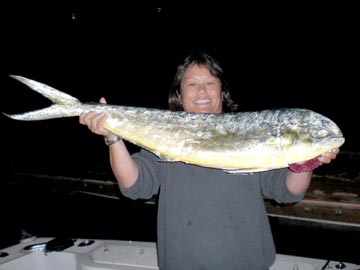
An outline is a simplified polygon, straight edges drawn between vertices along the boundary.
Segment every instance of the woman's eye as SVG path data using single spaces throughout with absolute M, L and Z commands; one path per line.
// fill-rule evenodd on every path
M 194 82 L 192 82 L 187 85 L 193 87 L 196 86 L 196 83 Z

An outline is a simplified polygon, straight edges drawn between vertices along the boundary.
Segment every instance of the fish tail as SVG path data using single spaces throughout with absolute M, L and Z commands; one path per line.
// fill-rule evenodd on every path
M 67 94 L 47 85 L 21 76 L 15 75 L 11 75 L 9 76 L 21 82 L 26 85 L 33 90 L 44 96 L 49 99 L 54 103 L 63 104 L 69 104 L 79 103 L 79 100 L 76 98 Z
M 3 115 L 16 120 L 32 121 L 41 120 L 51 119 L 56 118 L 69 117 L 79 115 L 79 114 L 74 111 L 68 110 L 64 105 L 58 104 L 54 104 L 49 107 L 42 109 L 24 113 L 15 114 L 11 114 L 3 113 Z
M 10 114 L 2 113 L 7 117 L 18 120 L 26 120 L 30 121 L 35 120 L 40 120 L 56 118 L 65 117 L 69 117 L 79 115 L 79 110 L 76 108 L 81 104 L 78 99 L 65 93 L 58 90 L 47 85 L 24 77 L 16 75 L 11 75 L 9 76 L 23 83 L 33 90 L 37 92 L 52 101 L 54 104 L 49 107 L 42 109 L 24 113 L 18 114 Z

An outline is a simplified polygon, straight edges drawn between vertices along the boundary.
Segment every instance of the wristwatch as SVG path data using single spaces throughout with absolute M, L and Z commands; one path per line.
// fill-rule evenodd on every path
M 108 140 L 105 136 L 104 139 L 104 141 L 107 146 L 109 146 L 118 142 L 122 139 L 120 136 L 116 136 L 116 138 L 112 140 Z

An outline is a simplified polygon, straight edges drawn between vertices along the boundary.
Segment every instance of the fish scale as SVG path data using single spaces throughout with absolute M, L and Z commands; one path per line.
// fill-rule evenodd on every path
M 3 114 L 13 119 L 30 121 L 77 116 L 86 111 L 106 112 L 109 116 L 104 124 L 104 128 L 130 142 L 146 149 L 159 156 L 162 160 L 172 162 L 183 162 L 206 167 L 221 169 L 231 173 L 248 173 L 288 167 L 290 164 L 313 159 L 325 152 L 341 146 L 345 141 L 343 134 L 337 125 L 330 119 L 320 114 L 310 110 L 301 108 L 287 108 L 249 112 L 210 114 L 183 112 L 95 103 L 81 103 L 78 99 L 47 85 L 21 76 L 11 75 L 12 78 L 16 79 L 51 100 L 54 104 L 44 109 L 18 114 Z

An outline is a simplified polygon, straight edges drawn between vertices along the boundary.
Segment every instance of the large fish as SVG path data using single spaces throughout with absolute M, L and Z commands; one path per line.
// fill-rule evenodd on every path
M 10 75 L 39 93 L 50 99 L 54 104 L 47 108 L 20 114 L 6 115 L 11 118 L 19 120 L 40 120 L 56 118 L 77 116 L 84 111 L 106 112 L 109 117 L 104 124 L 104 128 L 132 143 L 142 147 L 156 154 L 164 161 L 178 161 L 208 167 L 222 169 L 229 172 L 241 172 L 246 173 L 288 167 L 290 164 L 313 159 L 322 153 L 341 146 L 345 140 L 341 131 L 337 125 L 328 118 L 311 110 L 295 108 L 291 109 L 281 109 L 250 112 L 215 114 L 208 114 L 181 112 L 176 112 L 165 110 L 112 105 L 96 103 L 89 104 L 81 103 L 78 99 L 44 84 L 21 76 Z

